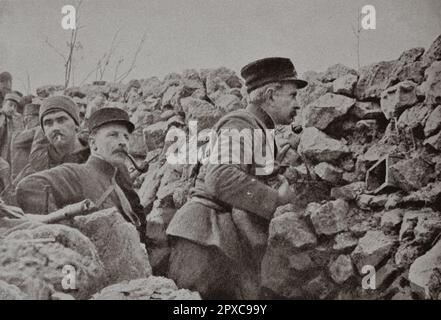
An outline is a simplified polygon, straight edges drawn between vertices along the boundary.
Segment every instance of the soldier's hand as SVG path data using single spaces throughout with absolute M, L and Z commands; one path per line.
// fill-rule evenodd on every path
M 290 203 L 294 200 L 295 194 L 291 187 L 290 187 L 288 182 L 285 177 L 278 189 L 278 206 L 284 205 Z

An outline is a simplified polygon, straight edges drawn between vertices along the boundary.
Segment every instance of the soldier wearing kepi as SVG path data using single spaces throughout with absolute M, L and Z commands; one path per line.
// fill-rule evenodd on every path
M 36 172 L 51 168 L 64 163 L 83 163 L 88 159 L 90 152 L 87 141 L 80 140 L 78 136 L 80 121 L 78 107 L 72 99 L 66 96 L 52 96 L 44 100 L 41 105 L 39 112 L 39 120 L 41 128 L 36 132 L 29 157 L 29 161 L 32 169 Z
M 269 129 L 273 129 L 278 124 L 291 124 L 299 107 L 296 100 L 297 90 L 306 86 L 307 82 L 298 79 L 292 62 L 286 58 L 267 58 L 250 63 L 241 70 L 249 95 L 249 104 L 245 110 L 237 110 L 220 119 L 215 128 L 220 148 L 226 142 L 229 151 L 230 139 L 240 145 L 240 154 L 252 154 L 252 163 L 243 162 L 244 157 L 236 157 L 241 160 L 239 164 L 207 162 L 201 166 L 190 199 L 174 216 L 168 227 L 167 232 L 172 244 L 168 277 L 174 280 L 178 286 L 198 291 L 203 298 L 236 298 L 255 299 L 259 297 L 259 275 L 261 259 L 266 241 L 269 223 L 277 207 L 291 202 L 294 194 L 285 179 L 276 190 L 268 185 L 271 176 L 277 175 L 277 162 L 280 158 L 276 146 L 272 154 L 268 153 L 269 158 L 259 162 L 253 147 L 253 135 L 249 136 L 248 142 L 237 135 L 223 139 L 225 133 L 235 129 L 239 132 L 255 132 L 255 130 L 265 135 L 261 140 L 275 147 L 274 137 Z
M 23 114 L 24 130 L 16 135 L 12 140 L 11 153 L 11 169 L 12 179 L 15 179 L 20 172 L 24 169 L 29 162 L 29 156 L 35 134 L 39 126 L 39 114 L 40 104 L 34 103 L 29 103 L 24 106 Z
M 63 164 L 51 169 L 42 171 L 31 175 L 23 179 L 17 186 L 17 202 L 24 212 L 40 214 L 45 214 L 89 198 L 101 209 L 117 207 L 125 219 L 135 225 L 140 233 L 141 241 L 145 243 L 145 212 L 134 189 L 125 163 L 127 155 L 129 136 L 134 131 L 134 126 L 129 120 L 128 114 L 123 110 L 116 108 L 103 108 L 94 113 L 89 120 L 88 124 L 90 133 L 89 141 L 91 154 L 87 162 L 82 164 L 70 163 Z

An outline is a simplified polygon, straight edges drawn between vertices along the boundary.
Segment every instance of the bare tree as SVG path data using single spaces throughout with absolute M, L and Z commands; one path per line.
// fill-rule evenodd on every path
M 147 32 L 145 31 L 139 43 L 128 68 L 126 71 L 119 75 L 115 72 L 114 79 L 115 82 L 120 82 L 127 78 L 136 66 L 136 62 L 139 54 L 143 47 L 145 43 L 147 35 Z M 118 69 L 122 62 L 121 59 L 118 61 L 117 68 L 118 66 Z
M 359 71 L 360 69 L 360 38 L 362 29 L 361 24 L 361 13 L 358 7 L 357 16 L 357 22 L 356 29 L 352 24 L 351 27 L 353 32 L 355 37 L 356 37 L 357 47 L 357 66 Z
M 50 42 L 48 38 L 46 38 L 45 43 L 56 53 L 63 59 L 64 63 L 64 87 L 67 88 L 71 81 L 72 76 L 74 72 L 73 68 L 74 66 L 74 56 L 76 51 L 82 49 L 82 45 L 80 41 L 78 41 L 78 32 L 83 27 L 78 25 L 80 16 L 79 15 L 80 8 L 83 0 L 79 0 L 76 6 L 76 21 L 77 27 L 71 30 L 69 41 L 66 44 L 68 49 L 67 53 L 63 53 L 62 51 L 58 49 Z

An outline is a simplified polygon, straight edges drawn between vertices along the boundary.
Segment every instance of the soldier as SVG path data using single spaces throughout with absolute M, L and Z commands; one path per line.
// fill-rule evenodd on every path
M 79 126 L 80 124 L 78 107 L 72 99 L 66 96 L 52 96 L 43 101 L 39 111 L 39 117 L 40 127 L 36 132 L 29 157 L 30 167 L 36 172 L 51 168 L 64 163 L 83 163 L 88 159 L 90 152 L 87 142 L 78 138 Z
M 14 93 L 7 93 L 3 102 L 2 108 L 0 111 L 0 156 L 6 161 L 10 164 L 10 155 L 11 141 L 13 134 L 23 128 L 22 119 L 18 112 L 21 97 Z
M 0 73 L 0 105 L 2 105 L 6 94 L 11 92 L 12 86 L 12 77 L 10 73 L 5 71 L 5 72 Z
M 15 179 L 20 172 L 24 169 L 29 162 L 29 157 L 31 150 L 32 145 L 35 134 L 39 126 L 39 114 L 40 104 L 33 103 L 29 103 L 24 106 L 23 116 L 24 126 L 24 131 L 20 132 L 12 139 L 11 154 L 11 169 L 12 179 Z
M 239 136 L 229 136 L 233 143 L 240 144 L 240 154 L 252 154 L 252 163 L 247 163 L 241 160 L 240 164 L 207 162 L 201 166 L 189 201 L 176 213 L 166 230 L 172 244 L 168 277 L 174 280 L 178 286 L 198 291 L 204 299 L 239 298 L 254 299 L 258 298 L 260 264 L 266 242 L 269 223 L 277 207 L 288 203 L 293 199 L 294 195 L 285 178 L 277 190 L 268 186 L 270 177 L 277 175 L 277 161 L 281 157 L 277 153 L 277 148 L 262 162 L 258 162 L 253 146 L 256 141 L 243 139 Z M 291 124 L 299 107 L 296 100 L 297 90 L 306 86 L 306 82 L 298 79 L 292 62 L 286 58 L 267 58 L 250 63 L 241 70 L 249 95 L 249 103 L 246 109 L 232 112 L 221 119 L 214 128 L 217 134 L 215 146 L 222 148 L 225 140 L 229 151 L 230 139 L 222 140 L 224 132 L 231 130 L 247 130 L 264 134 L 265 144 L 275 143 L 270 130 L 278 124 Z
M 87 199 L 91 200 L 102 209 L 116 206 L 127 221 L 133 223 L 140 233 L 141 241 L 145 243 L 144 239 L 146 222 L 144 209 L 140 204 L 139 198 L 133 187 L 125 162 L 127 154 L 129 135 L 134 131 L 134 126 L 129 120 L 128 114 L 123 110 L 116 108 L 103 108 L 94 113 L 89 120 L 88 124 L 90 133 L 89 142 L 91 150 L 91 155 L 87 162 L 82 164 L 66 163 L 54 168 L 30 175 L 22 180 L 17 187 L 17 198 L 19 206 L 26 212 L 40 214 L 44 214 L 77 202 Z

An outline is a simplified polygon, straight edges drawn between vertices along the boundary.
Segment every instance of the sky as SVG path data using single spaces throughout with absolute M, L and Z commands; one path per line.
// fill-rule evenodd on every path
M 374 5 L 376 13 L 376 30 L 362 30 L 360 34 L 360 64 L 365 65 L 380 61 L 397 59 L 404 50 L 416 47 L 428 47 L 441 32 L 441 0 L 123 0 L 84 0 L 77 15 L 79 27 L 78 39 L 83 48 L 75 52 L 74 84 L 79 85 L 89 73 L 88 83 L 96 79 L 94 71 L 99 60 L 108 50 L 118 29 L 119 31 L 114 52 L 103 79 L 112 82 L 118 59 L 125 58 L 118 71 L 126 71 L 141 39 L 145 33 L 145 41 L 139 53 L 135 68 L 125 81 L 156 76 L 160 78 L 171 72 L 181 72 L 186 69 L 214 68 L 224 66 L 239 72 L 241 67 L 253 60 L 270 56 L 282 56 L 291 58 L 299 74 L 309 70 L 322 71 L 337 62 L 357 69 L 357 39 L 352 30 L 358 26 L 357 17 L 364 5 Z M 62 58 L 46 43 L 46 39 L 59 51 L 66 53 L 70 32 L 61 27 L 62 16 L 61 9 L 64 5 L 76 5 L 78 0 L 0 0 L 0 71 L 8 70 L 13 75 L 15 88 L 24 92 L 28 74 L 33 89 L 44 84 L 63 84 L 64 68 Z

